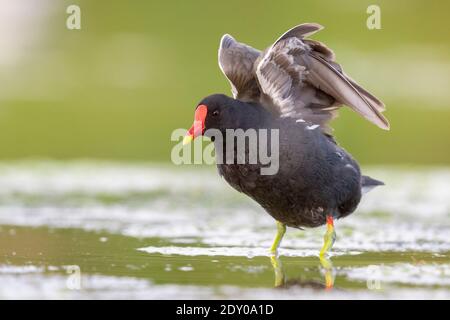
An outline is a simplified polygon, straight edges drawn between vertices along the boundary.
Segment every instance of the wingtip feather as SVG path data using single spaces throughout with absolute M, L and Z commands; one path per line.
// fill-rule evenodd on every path
M 220 42 L 219 51 L 223 48 L 227 48 L 231 46 L 232 44 L 236 42 L 236 40 L 229 34 L 224 34 L 221 38 Z
M 305 38 L 325 28 L 321 25 L 317 23 L 304 23 L 296 26 L 295 26 L 284 33 L 276 40 L 272 46 L 276 45 L 279 42 L 284 39 L 291 37 L 297 37 L 301 39 Z
M 334 97 L 338 99 L 342 103 L 352 108 L 368 120 L 384 130 L 389 130 L 389 122 L 382 114 L 378 107 L 371 102 L 371 99 L 367 99 L 365 95 L 357 89 L 347 77 L 336 69 L 333 65 L 321 57 L 314 54 L 308 55 L 313 58 L 312 63 L 314 66 L 314 61 L 320 64 L 314 68 L 317 74 L 323 81 L 328 82 L 328 88 L 330 83 L 334 79 L 345 85 L 348 90 L 340 90 L 339 92 L 335 91 Z M 325 71 L 318 66 L 325 66 L 327 71 Z M 334 95 L 330 91 L 329 94 Z

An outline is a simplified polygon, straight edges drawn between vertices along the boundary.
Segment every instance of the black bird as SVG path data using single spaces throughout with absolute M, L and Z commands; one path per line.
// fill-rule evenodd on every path
M 226 138 L 226 129 L 277 129 L 279 133 L 279 167 L 276 174 L 266 175 L 261 173 L 262 163 L 238 163 L 239 154 L 233 146 L 233 162 L 218 163 L 218 171 L 233 188 L 249 196 L 261 205 L 277 222 L 278 232 L 270 251 L 275 255 L 287 226 L 296 228 L 313 227 L 328 224 L 320 257 L 324 258 L 336 239 L 333 220 L 347 216 L 355 210 L 364 191 L 384 183 L 362 175 L 357 162 L 342 148 L 335 141 L 328 123 L 336 116 L 339 108 L 346 105 L 382 129 L 389 130 L 389 123 L 381 114 L 385 109 L 384 104 L 349 77 L 335 61 L 335 54 L 321 42 L 305 38 L 322 29 L 320 25 L 313 23 L 297 25 L 285 33 L 268 48 L 262 52 L 242 43 L 236 42 L 229 34 L 222 37 L 219 50 L 219 66 L 231 84 L 233 98 L 220 94 L 208 96 L 199 103 L 195 112 L 195 122 L 184 139 L 185 144 L 198 136 L 205 135 L 216 137 L 208 133 L 209 129 L 214 129 L 224 135 L 224 141 L 214 140 L 217 155 L 228 157 L 230 140 Z M 242 152 L 249 156 L 248 145 Z

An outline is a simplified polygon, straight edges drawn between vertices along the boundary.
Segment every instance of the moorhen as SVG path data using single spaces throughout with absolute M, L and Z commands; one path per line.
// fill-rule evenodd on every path
M 249 196 L 261 205 L 277 222 L 278 231 L 270 250 L 275 256 L 287 226 L 296 228 L 313 227 L 328 224 L 320 255 L 322 259 L 331 248 L 335 240 L 334 220 L 347 216 L 355 210 L 363 193 L 384 183 L 361 174 L 358 164 L 333 138 L 329 121 L 336 117 L 339 107 L 346 105 L 382 129 L 389 130 L 389 123 L 381 113 L 386 109 L 382 102 L 351 79 L 336 62 L 334 52 L 321 42 L 306 38 L 323 28 L 319 24 L 307 23 L 296 26 L 285 33 L 268 48 L 262 52 L 237 41 L 229 35 L 222 36 L 219 51 L 219 66 L 231 84 L 233 98 L 220 94 L 211 95 L 203 99 L 196 107 L 194 124 L 185 137 L 183 143 L 187 144 L 198 136 L 207 135 L 209 128 L 224 133 L 230 129 L 279 129 L 279 167 L 276 174 L 269 175 L 261 173 L 261 162 L 254 164 L 223 161 L 217 164 L 219 173 L 233 188 Z M 226 146 L 229 142 L 225 137 L 223 141 L 213 140 L 217 155 L 228 152 Z M 240 155 L 234 153 L 234 161 Z M 243 152 L 248 153 L 248 147 Z

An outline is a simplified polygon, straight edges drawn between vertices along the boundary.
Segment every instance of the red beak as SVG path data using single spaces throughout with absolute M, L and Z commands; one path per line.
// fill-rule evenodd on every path
M 207 106 L 205 105 L 199 105 L 196 110 L 195 113 L 194 118 L 194 122 L 192 126 L 188 131 L 183 141 L 183 145 L 185 145 L 189 143 L 197 137 L 203 135 L 205 128 L 205 121 L 207 113 Z

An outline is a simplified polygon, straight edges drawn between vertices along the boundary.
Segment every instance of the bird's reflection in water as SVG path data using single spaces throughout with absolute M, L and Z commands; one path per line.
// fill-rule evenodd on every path
M 274 286 L 277 288 L 301 287 L 305 288 L 307 287 L 315 289 L 322 289 L 331 290 L 334 285 L 335 274 L 333 266 L 331 259 L 325 256 L 320 256 L 320 266 L 323 272 L 325 280 L 325 284 L 312 281 L 307 281 L 299 279 L 293 279 L 287 280 L 286 278 L 284 269 L 281 261 L 278 255 L 271 255 L 270 258 L 272 266 L 274 270 L 275 280 Z
M 274 286 L 277 287 L 283 287 L 285 284 L 285 274 L 281 260 L 279 259 L 278 255 L 271 255 L 270 258 L 272 266 L 274 270 L 275 278 L 275 282 Z
M 327 290 L 331 290 L 333 288 L 334 284 L 335 274 L 332 262 L 330 258 L 326 256 L 320 256 L 320 262 L 323 272 L 324 270 L 325 282 L 325 287 Z

